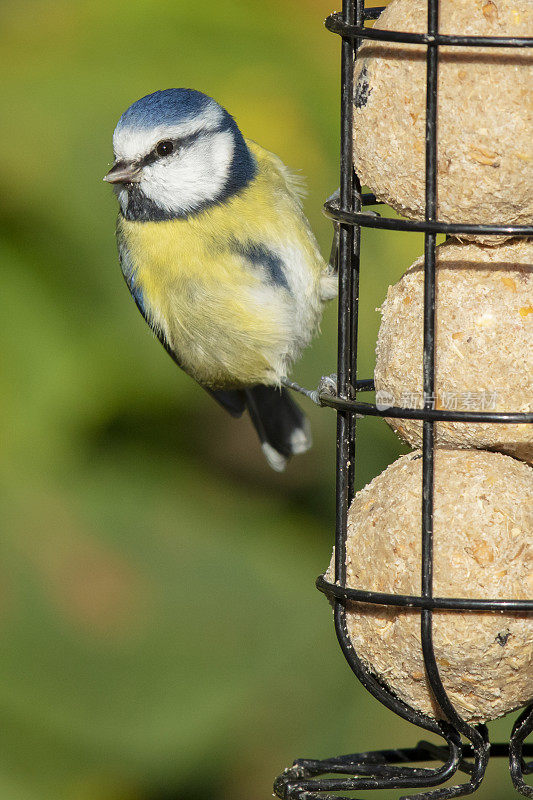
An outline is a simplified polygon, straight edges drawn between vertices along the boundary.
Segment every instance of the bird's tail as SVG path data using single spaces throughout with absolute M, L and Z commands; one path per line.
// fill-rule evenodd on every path
M 293 401 L 287 389 L 260 385 L 245 390 L 246 402 L 250 416 L 259 436 L 264 454 L 270 466 L 277 471 L 283 471 L 289 458 L 293 455 L 305 452 L 310 448 L 312 443 L 309 424 L 304 414 L 297 404 Z

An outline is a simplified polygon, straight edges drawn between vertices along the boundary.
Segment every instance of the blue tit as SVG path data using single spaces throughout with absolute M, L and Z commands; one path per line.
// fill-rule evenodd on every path
M 135 102 L 122 115 L 113 134 L 115 162 L 103 180 L 113 184 L 119 203 L 117 238 L 121 267 L 127 284 L 141 314 L 176 363 L 214 397 L 231 415 L 239 417 L 247 410 L 258 433 L 265 456 L 273 469 L 283 471 L 289 456 L 308 450 L 311 440 L 307 419 L 282 384 L 292 363 L 317 330 L 324 301 L 335 296 L 338 279 L 323 260 L 301 206 L 301 181 L 274 155 L 243 136 L 231 115 L 215 101 L 199 91 L 180 88 L 155 92 Z

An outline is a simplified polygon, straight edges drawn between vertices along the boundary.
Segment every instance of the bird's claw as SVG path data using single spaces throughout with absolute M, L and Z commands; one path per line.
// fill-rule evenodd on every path
M 340 190 L 338 189 L 328 197 L 325 202 L 325 206 L 329 204 L 340 208 Z M 360 210 L 363 206 L 363 195 L 358 191 L 353 188 L 353 196 Z M 366 214 L 374 217 L 378 217 L 381 215 L 377 212 L 366 208 L 364 212 Z M 335 220 L 333 223 L 337 231 L 340 223 Z
M 326 376 L 322 376 L 319 383 L 318 389 L 319 393 L 326 393 L 332 396 L 337 396 L 337 374 L 336 373 Z
M 322 376 L 321 380 L 320 380 L 317 392 L 318 396 L 321 394 L 327 394 L 333 397 L 337 397 L 337 374 L 335 373 L 328 376 Z
M 332 397 L 338 397 L 338 377 L 336 373 L 327 376 L 323 376 L 319 383 L 318 389 L 316 393 L 319 399 L 319 404 L 324 405 L 320 400 L 320 394 L 326 394 Z M 362 419 L 363 415 L 356 413 L 355 415 L 356 419 Z M 350 390 L 353 391 L 350 385 Z

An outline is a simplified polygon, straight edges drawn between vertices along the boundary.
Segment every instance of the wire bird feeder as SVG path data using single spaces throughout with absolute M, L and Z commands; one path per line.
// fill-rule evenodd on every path
M 444 35 L 439 33 L 438 0 L 428 0 L 428 33 L 409 33 L 364 27 L 364 21 L 377 19 L 384 8 L 365 9 L 364 0 L 343 0 L 343 10 L 328 17 L 325 27 L 342 38 L 340 193 L 325 203 L 326 214 L 338 227 L 339 300 L 337 384 L 333 392 L 322 385 L 319 391 L 320 404 L 337 410 L 335 584 L 320 575 L 316 587 L 333 601 L 336 634 L 347 663 L 366 689 L 390 710 L 410 722 L 443 738 L 442 747 L 421 740 L 416 747 L 380 750 L 318 760 L 299 759 L 275 780 L 274 791 L 282 800 L 341 800 L 348 791 L 384 789 L 427 789 L 405 796 L 438 800 L 473 793 L 481 783 L 490 757 L 509 757 L 511 779 L 518 793 L 533 798 L 533 787 L 525 782 L 524 776 L 533 772 L 533 746 L 524 742 L 533 729 L 533 706 L 527 707 L 515 722 L 509 744 L 489 744 L 486 725 L 470 725 L 460 717 L 442 683 L 433 646 L 432 621 L 434 609 L 466 613 L 474 611 L 533 612 L 533 600 L 434 597 L 433 587 L 433 510 L 435 443 L 434 423 L 438 421 L 508 423 L 532 423 L 533 414 L 444 410 L 432 408 L 435 386 L 435 275 L 437 234 L 464 234 L 533 236 L 533 225 L 443 223 L 437 219 L 437 87 L 439 46 L 532 48 L 533 38 Z M 421 596 L 379 593 L 365 587 L 356 589 L 346 586 L 347 514 L 354 492 L 355 432 L 357 415 L 423 420 L 422 504 L 421 525 Z M 364 39 L 422 45 L 426 47 L 425 220 L 387 219 L 362 208 L 379 203 L 373 194 L 360 194 L 360 182 L 353 170 L 354 57 Z M 355 393 L 375 390 L 373 380 L 357 380 L 357 327 L 361 230 L 368 227 L 387 230 L 424 232 L 425 242 L 423 340 L 423 408 L 390 407 L 385 410 L 358 400 Z M 346 619 L 347 606 L 360 603 L 399 608 L 420 609 L 422 651 L 428 681 L 445 720 L 431 719 L 396 697 L 362 662 L 349 638 Z M 437 789 L 459 771 L 467 776 L 466 782 Z M 436 763 L 434 768 L 412 766 L 421 762 Z

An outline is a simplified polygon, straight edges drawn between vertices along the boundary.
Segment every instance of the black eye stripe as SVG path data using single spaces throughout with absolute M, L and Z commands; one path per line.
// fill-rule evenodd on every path
M 164 142 L 168 142 L 172 144 L 173 148 L 172 152 L 176 152 L 182 144 L 183 140 L 174 139 L 170 140 L 162 140 L 155 146 L 153 150 L 141 159 L 140 158 L 139 165 L 142 167 L 148 165 L 165 157 L 166 154 L 160 154 L 157 148 Z M 171 153 L 167 154 L 170 155 Z
M 227 130 L 223 125 L 207 131 L 201 130 L 184 137 L 171 139 L 163 139 L 154 146 L 153 150 L 141 159 L 140 159 L 138 163 L 141 168 L 156 162 L 167 156 L 161 156 L 157 151 L 157 147 L 163 142 L 171 142 L 173 146 L 173 154 L 177 153 L 179 149 L 186 146 L 192 142 L 203 136 L 207 136 Z
M 180 149 L 198 138 L 201 134 L 201 132 L 196 133 L 185 137 L 170 139 L 163 139 L 155 145 L 154 149 L 139 161 L 139 165 L 142 167 L 153 163 L 164 158 L 168 155 L 175 154 Z M 168 142 L 173 145 L 173 149 L 172 153 L 166 154 L 159 154 L 157 148 L 164 142 Z

